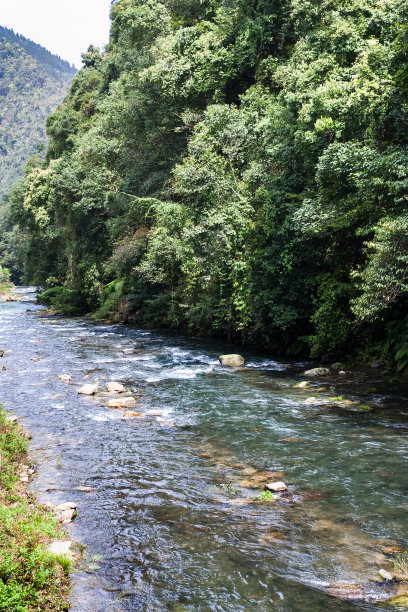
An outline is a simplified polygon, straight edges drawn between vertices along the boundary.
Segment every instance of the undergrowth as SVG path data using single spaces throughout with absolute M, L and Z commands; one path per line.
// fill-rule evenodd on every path
M 68 575 L 70 563 L 65 557 L 55 557 L 46 550 L 46 546 L 52 539 L 64 536 L 63 530 L 46 510 L 39 506 L 20 481 L 18 475 L 22 470 L 21 466 L 27 462 L 27 443 L 18 425 L 7 420 L 7 415 L 0 406 L 0 456 L 1 460 L 0 481 L 0 611 L 9 612 L 32 612 L 36 611 L 61 612 L 68 609 L 68 592 L 69 588 Z

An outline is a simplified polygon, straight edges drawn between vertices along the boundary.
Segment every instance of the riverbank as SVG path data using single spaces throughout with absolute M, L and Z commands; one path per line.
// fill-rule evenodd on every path
M 27 436 L 19 424 L 0 407 L 0 453 L 1 461 L 0 484 L 0 610 L 10 612 L 11 610 L 25 612 L 43 610 L 47 612 L 61 612 L 68 609 L 69 580 L 68 575 L 71 563 L 67 557 L 50 553 L 47 548 L 53 540 L 64 537 L 64 533 L 54 517 L 47 509 L 42 507 L 27 490 L 30 471 L 27 444 Z

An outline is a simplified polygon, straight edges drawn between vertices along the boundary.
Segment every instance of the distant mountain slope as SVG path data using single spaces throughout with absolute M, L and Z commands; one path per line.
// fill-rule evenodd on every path
M 69 84 L 77 70 L 67 62 L 52 54 L 43 47 L 20 35 L 16 34 L 11 30 L 0 26 L 0 197 L 12 183 L 16 180 L 30 155 L 36 151 L 37 143 L 46 143 L 45 128 L 45 120 L 54 107 L 62 100 Z

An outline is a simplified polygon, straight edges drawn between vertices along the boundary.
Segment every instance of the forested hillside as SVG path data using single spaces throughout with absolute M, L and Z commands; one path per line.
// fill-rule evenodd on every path
M 15 221 L 29 234 L 25 278 L 48 288 L 44 299 L 68 312 L 93 310 L 100 316 L 224 337 L 290 355 L 345 356 L 358 352 L 368 359 L 380 358 L 404 370 L 408 363 L 408 8 L 404 0 L 166 0 L 120 0 L 113 4 L 110 44 L 104 55 L 91 47 L 66 99 L 47 121 L 50 143 L 45 161 L 33 159 L 11 197 Z
M 29 157 L 36 149 L 36 144 L 46 144 L 45 129 L 45 119 L 63 97 L 69 83 L 76 71 L 73 67 L 41 46 L 6 28 L 0 26 L 0 197 L 21 173 L 23 167 Z

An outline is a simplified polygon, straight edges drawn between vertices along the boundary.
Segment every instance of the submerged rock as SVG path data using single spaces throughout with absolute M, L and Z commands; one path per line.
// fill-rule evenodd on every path
M 238 354 L 229 354 L 227 355 L 223 355 L 219 356 L 219 361 L 220 361 L 222 365 L 232 367 L 239 367 L 244 365 L 245 361 L 244 357 Z
M 317 398 L 312 396 L 303 401 L 303 404 L 308 405 L 314 405 L 318 403 L 318 402 Z
M 71 382 L 72 380 L 72 379 L 71 375 L 67 374 L 62 374 L 57 377 L 58 381 L 59 380 L 67 382 Z
M 239 482 L 239 485 L 246 488 L 261 488 L 265 486 L 265 485 L 271 478 L 276 477 L 275 473 L 267 471 L 259 471 L 251 475 L 246 479 Z
M 307 381 L 302 381 L 298 383 L 294 385 L 293 384 L 293 388 L 307 389 L 312 387 L 311 383 Z
M 97 393 L 98 389 L 98 385 L 96 384 L 86 384 L 84 385 L 78 389 L 78 394 L 91 395 L 93 395 Z
M 357 600 L 365 598 L 365 594 L 360 587 L 354 584 L 340 583 L 335 583 L 327 587 L 327 592 L 334 597 L 344 600 Z
M 122 393 L 126 391 L 125 387 L 120 383 L 119 382 L 111 381 L 106 384 L 107 391 L 110 392 Z
M 111 399 L 113 400 L 109 400 L 107 406 L 110 408 L 124 408 L 126 407 L 126 403 L 124 399 Z
M 304 372 L 305 377 L 306 376 L 327 376 L 330 374 L 330 370 L 328 368 L 320 367 L 316 367 L 318 368 L 313 368 Z

